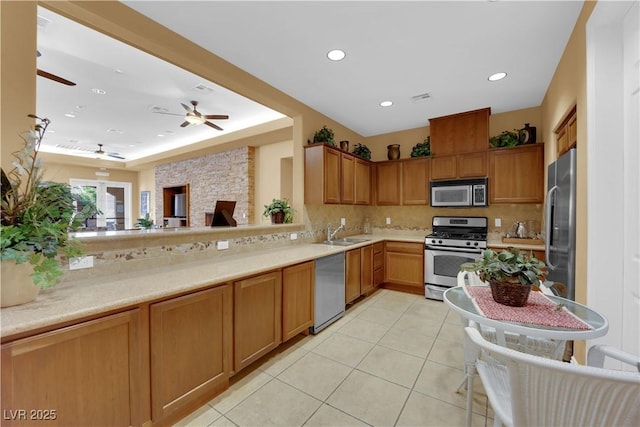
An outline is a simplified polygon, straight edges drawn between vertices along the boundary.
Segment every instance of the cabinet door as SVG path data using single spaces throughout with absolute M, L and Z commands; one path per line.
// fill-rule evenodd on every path
M 482 151 L 486 151 L 488 147 L 489 131 L 489 124 L 490 108 L 475 110 L 442 117 L 429 119 L 430 126 L 431 144 L 432 153 L 436 156 L 474 152 Z
M 232 329 L 232 288 L 229 284 L 153 304 L 150 309 L 151 329 L 150 341 L 151 355 L 152 412 L 154 423 L 170 415 L 196 399 L 214 395 L 228 386 L 228 378 L 231 371 Z
M 324 174 L 323 178 L 324 198 L 324 203 L 329 204 L 339 204 L 341 195 L 340 173 L 341 159 L 341 153 L 337 151 L 324 147 Z M 314 185 L 318 185 L 317 181 Z
M 490 166 L 489 179 L 489 197 L 490 203 L 542 203 L 544 198 L 544 144 L 538 143 L 512 148 L 490 150 L 489 155 Z
M 371 163 L 361 159 L 357 158 L 355 160 L 355 204 L 364 205 L 371 205 Z
M 341 191 L 341 204 L 354 204 L 355 200 L 355 157 L 341 152 L 341 177 L 340 181 Z
M 310 326 L 313 326 L 314 318 L 314 283 L 315 265 L 314 261 L 310 261 L 283 269 L 282 284 L 282 308 L 283 312 L 282 321 L 282 338 L 283 342 L 293 337 L 302 332 L 307 331 Z
M 453 155 L 443 156 L 433 157 L 431 160 L 430 174 L 432 180 L 453 179 L 457 178 L 457 156 Z
M 457 170 L 459 178 L 468 178 L 485 177 L 488 175 L 487 160 L 487 151 L 463 154 L 457 156 Z
M 278 346 L 281 341 L 282 328 L 281 324 L 282 312 L 282 277 L 280 271 L 276 271 L 234 282 L 234 367 L 236 372 L 240 370 Z
M 2 367 L 2 393 L 3 425 L 34 425 L 85 426 L 97 424 L 115 426 L 141 425 L 148 420 L 141 418 L 142 398 L 150 392 L 143 385 L 139 310 L 132 310 L 1 345 Z M 14 423 L 9 414 L 10 409 L 14 415 L 20 410 L 26 411 L 22 419 L 16 418 Z M 39 411 L 32 415 L 31 410 Z
M 361 248 L 360 247 L 361 263 L 360 294 L 364 294 L 374 289 L 373 274 L 373 245 L 368 245 Z
M 425 205 L 429 204 L 429 158 L 416 159 L 406 160 L 402 162 L 402 205 Z
M 373 281 L 374 287 L 377 287 L 384 283 L 384 242 L 380 242 L 373 245 Z
M 361 252 L 359 248 L 350 250 L 345 253 L 345 303 L 347 304 L 358 298 L 361 294 Z
M 424 286 L 424 253 L 423 244 L 408 242 L 395 242 L 391 241 L 385 243 L 385 263 L 384 267 L 385 279 L 385 283 L 389 283 L 406 286 L 412 288 L 422 290 Z
M 378 205 L 400 205 L 401 162 L 395 161 L 389 162 L 381 162 L 376 164 L 376 201 Z

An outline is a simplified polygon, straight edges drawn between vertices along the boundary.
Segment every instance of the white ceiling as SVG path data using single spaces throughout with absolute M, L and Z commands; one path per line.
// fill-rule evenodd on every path
M 497 113 L 540 105 L 582 7 L 582 1 L 340 1 L 311 2 L 307 1 L 124 1 L 125 4 L 362 135 L 369 136 L 428 125 L 428 118 L 486 107 Z M 226 130 L 239 130 L 252 115 L 261 115 L 259 122 L 282 116 L 246 99 L 235 97 L 223 88 L 86 29 L 79 35 L 62 24 L 59 32 L 52 23 L 38 33 L 39 68 L 77 82 L 78 86 L 71 88 L 38 78 L 38 111 L 49 116 L 64 132 L 64 139 L 105 143 L 105 151 L 116 151 L 133 160 L 193 138 L 208 139 L 217 131 L 205 126 L 179 128 L 182 117 L 154 114 L 149 111 L 154 105 L 182 115 L 180 103 L 198 99 L 202 114 L 229 114 L 232 120 L 215 122 Z M 336 47 L 346 51 L 347 57 L 341 62 L 328 62 L 325 54 Z M 497 71 L 508 72 L 507 79 L 490 83 L 486 77 Z M 215 90 L 206 95 L 191 89 L 202 82 Z M 70 123 L 63 115 L 78 105 L 84 106 Z M 165 146 L 159 142 L 169 140 L 155 135 L 174 131 L 173 140 Z M 104 97 L 89 93 L 94 86 L 109 91 Z M 415 103 L 411 97 L 427 92 L 431 98 Z M 395 103 L 384 109 L 378 104 L 387 99 Z M 125 130 L 123 136 L 106 129 Z M 86 91 L 74 98 L 80 89 Z

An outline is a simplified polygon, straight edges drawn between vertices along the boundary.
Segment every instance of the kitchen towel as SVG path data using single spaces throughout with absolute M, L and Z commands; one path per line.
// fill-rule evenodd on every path
M 521 307 L 514 307 L 508 306 L 495 302 L 492 296 L 490 287 L 486 286 L 464 286 L 465 292 L 473 301 L 480 314 L 488 318 L 495 320 L 516 322 L 535 325 L 555 327 L 570 329 L 587 330 L 594 329 L 584 322 L 564 307 L 558 309 L 558 305 L 540 292 L 532 291 L 525 305 Z

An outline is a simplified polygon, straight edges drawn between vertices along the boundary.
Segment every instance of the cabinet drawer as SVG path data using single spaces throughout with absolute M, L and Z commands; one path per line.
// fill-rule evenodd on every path
M 406 242 L 392 241 L 387 241 L 385 244 L 385 250 L 388 252 L 395 252 L 406 253 L 421 254 L 424 250 L 424 245 L 421 243 Z

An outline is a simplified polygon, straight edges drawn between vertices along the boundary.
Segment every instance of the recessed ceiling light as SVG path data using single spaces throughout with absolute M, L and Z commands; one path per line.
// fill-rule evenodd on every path
M 70 118 L 74 118 L 76 117 L 74 113 L 67 113 L 63 115 L 67 116 L 66 117 Z
M 498 72 L 488 77 L 488 80 L 491 81 L 497 81 L 502 79 L 506 77 L 507 75 L 507 73 L 503 72 Z
M 393 105 L 393 102 L 391 101 L 384 101 L 380 103 L 380 106 L 384 107 L 388 107 Z
M 163 137 L 166 135 L 162 134 L 157 134 L 158 137 Z
M 91 91 L 94 93 L 102 95 L 106 94 L 106 91 L 98 88 L 93 88 Z
M 345 58 L 346 55 L 344 51 L 339 49 L 335 49 L 328 52 L 327 55 L 328 58 L 333 61 L 339 61 Z

